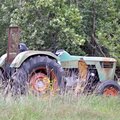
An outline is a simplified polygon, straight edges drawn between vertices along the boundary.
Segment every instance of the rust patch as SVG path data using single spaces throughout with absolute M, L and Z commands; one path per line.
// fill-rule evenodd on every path
M 78 63 L 79 77 L 79 83 L 78 81 L 75 91 L 76 96 L 77 94 L 83 92 L 84 88 L 85 88 L 85 84 L 87 79 L 85 78 L 87 78 L 88 68 L 87 64 L 84 62 L 86 61 L 80 60 Z
M 87 73 L 88 70 L 87 69 L 88 67 L 86 63 L 84 62 L 86 61 L 82 61 L 82 60 L 78 62 L 79 76 L 81 81 L 86 81 Z
M 18 53 L 18 47 L 20 34 L 20 30 L 19 27 L 15 26 L 17 27 L 9 27 L 8 34 L 8 44 L 7 57 L 7 63 L 11 63 L 12 61 Z M 12 54 L 13 52 L 14 54 L 15 55 Z

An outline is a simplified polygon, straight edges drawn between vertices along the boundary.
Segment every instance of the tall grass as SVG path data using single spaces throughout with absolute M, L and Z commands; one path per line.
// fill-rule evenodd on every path
M 68 95 L 64 96 L 57 96 L 46 98 L 41 98 L 32 96 L 24 97 L 19 98 L 21 99 L 16 100 L 10 99 L 6 99 L 6 100 L 1 97 L 0 100 L 0 120 L 120 120 L 120 101 L 119 97 L 113 97 L 93 96 L 82 96 L 76 97 Z

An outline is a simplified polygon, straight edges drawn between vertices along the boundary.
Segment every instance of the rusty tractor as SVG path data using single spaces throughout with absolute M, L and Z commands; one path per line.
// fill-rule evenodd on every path
M 51 52 L 47 51 L 36 51 L 28 50 L 28 49 L 24 43 L 19 43 L 20 34 L 20 30 L 19 27 L 15 26 L 10 26 L 8 32 L 8 46 L 7 53 L 1 56 L 0 59 L 0 88 L 3 93 L 6 94 L 9 92 L 14 96 L 15 95 L 31 93 L 42 95 L 40 94 L 47 94 L 51 93 L 58 92 L 60 89 L 62 78 L 63 70 L 59 63 L 58 64 L 58 59 L 56 55 Z
M 65 83 L 66 87 L 66 91 L 71 89 L 74 90 L 75 94 L 81 93 L 85 93 L 89 94 L 93 93 L 98 94 L 109 96 L 109 95 L 113 96 L 117 96 L 118 95 L 120 91 L 120 87 L 116 80 L 114 79 L 115 77 L 116 61 L 114 58 L 100 57 L 95 57 L 77 56 L 71 55 L 67 52 L 64 50 L 58 50 L 56 53 L 57 57 L 58 56 L 62 66 L 63 67 L 65 71 L 65 76 L 66 78 Z

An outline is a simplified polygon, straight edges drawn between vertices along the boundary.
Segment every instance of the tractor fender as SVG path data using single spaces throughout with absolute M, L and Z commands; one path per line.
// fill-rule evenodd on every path
M 47 51 L 34 51 L 30 50 L 32 51 L 27 51 L 19 53 L 12 62 L 10 66 L 12 68 L 19 68 L 26 59 L 30 57 L 38 55 L 42 55 L 51 57 L 56 60 L 58 60 L 58 57 L 51 52 Z

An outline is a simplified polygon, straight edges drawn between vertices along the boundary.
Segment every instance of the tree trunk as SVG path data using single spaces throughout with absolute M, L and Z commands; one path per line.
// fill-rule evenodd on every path
M 101 55 L 105 57 L 106 56 L 103 51 L 102 49 L 97 42 L 96 33 L 96 14 L 95 1 L 93 1 L 93 5 L 92 14 L 93 18 L 92 19 L 92 28 L 91 39 L 91 43 L 93 47 L 92 54 L 93 56 L 96 55 L 97 51 L 99 51 Z

